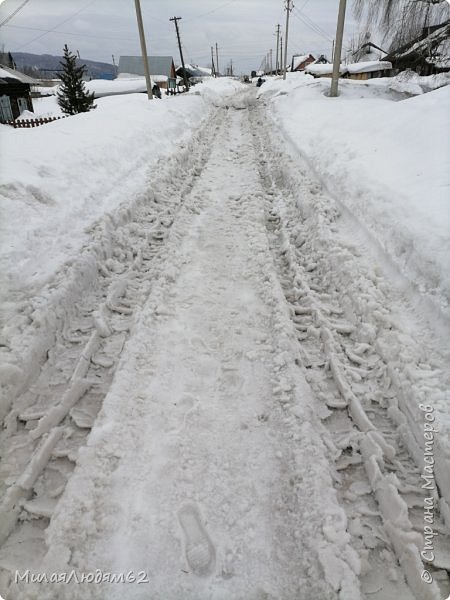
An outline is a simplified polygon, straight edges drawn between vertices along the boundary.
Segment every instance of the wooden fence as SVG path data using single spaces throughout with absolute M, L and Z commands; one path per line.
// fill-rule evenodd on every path
M 15 120 L 5 121 L 4 124 L 9 125 L 15 128 L 26 128 L 37 127 L 41 125 L 46 124 L 66 117 L 64 116 L 59 116 L 55 117 L 47 117 L 32 119 Z

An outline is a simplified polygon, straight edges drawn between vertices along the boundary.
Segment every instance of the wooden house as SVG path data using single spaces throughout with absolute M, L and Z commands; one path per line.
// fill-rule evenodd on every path
M 315 58 L 310 54 L 305 55 L 295 55 L 292 57 L 291 68 L 291 72 L 298 71 L 304 71 L 307 66 L 315 61 Z
M 389 77 L 392 73 L 392 64 L 388 61 L 383 61 L 378 60 L 374 61 L 365 61 L 347 64 L 347 72 L 344 76 L 347 78 L 357 80 L 366 80 L 379 77 Z
M 16 119 L 25 109 L 33 113 L 33 107 L 31 95 L 31 87 L 38 84 L 39 82 L 24 74 L 7 66 L 0 65 L 0 121 L 2 123 Z
M 316 78 L 331 78 L 333 70 L 333 64 L 329 63 L 314 63 L 307 66 L 305 70 L 306 73 L 311 75 Z M 340 77 L 344 76 L 347 72 L 347 66 L 341 63 L 339 70 L 339 75 Z
M 408 69 L 415 71 L 420 75 L 425 76 L 438 73 L 450 71 L 450 19 L 446 22 L 424 28 L 419 36 L 406 44 L 389 52 L 384 59 L 391 62 L 396 72 L 402 71 Z

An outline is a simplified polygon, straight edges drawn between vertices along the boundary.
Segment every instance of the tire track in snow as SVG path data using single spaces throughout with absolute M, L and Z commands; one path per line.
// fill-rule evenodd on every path
M 92 227 L 90 242 L 73 265 L 69 266 L 50 283 L 42 298 L 31 299 L 30 306 L 42 306 L 26 331 L 19 322 L 16 333 L 22 345 L 31 338 L 31 345 L 23 347 L 23 365 L 20 386 L 15 379 L 9 387 L 11 409 L 4 419 L 6 427 L 1 436 L 0 488 L 2 492 L 0 508 L 0 563 L 2 586 L 8 587 L 12 572 L 38 564 L 45 552 L 45 531 L 75 467 L 79 451 L 85 444 L 112 381 L 137 312 L 145 301 L 155 281 L 164 274 L 165 246 L 167 235 L 184 201 L 207 161 L 209 142 L 221 120 L 220 113 L 213 124 L 211 117 L 190 143 L 159 165 L 151 189 L 145 198 L 125 204 Z M 37 321 L 44 331 L 33 341 Z
M 383 292 L 383 280 L 366 274 L 354 266 L 356 257 L 337 239 L 332 238 L 338 213 L 331 200 L 323 196 L 320 186 L 308 177 L 301 162 L 289 169 L 290 158 L 282 153 L 277 154 L 261 132 L 262 115 L 252 117 L 261 165 L 261 176 L 266 189 L 267 225 L 274 255 L 299 339 L 302 365 L 322 407 L 323 422 L 332 436 L 331 456 L 336 460 L 336 485 L 338 497 L 347 514 L 349 531 L 362 561 L 361 590 L 372 598 L 386 599 L 403 594 L 420 599 L 436 599 L 449 592 L 449 581 L 445 569 L 449 570 L 448 533 L 438 508 L 445 510 L 445 501 L 434 494 L 436 509 L 433 528 L 441 534 L 435 542 L 437 559 L 434 565 L 423 565 L 419 553 L 423 546 L 423 508 L 425 495 L 419 470 L 400 435 L 399 425 L 404 427 L 407 420 L 399 408 L 405 409 L 397 399 L 402 396 L 392 369 L 380 351 L 376 327 L 365 319 L 364 302 L 389 323 L 389 303 Z M 346 269 L 366 280 L 350 289 L 343 289 L 339 274 Z M 430 585 L 421 580 L 421 572 L 426 567 L 442 587 L 440 591 L 436 582 Z M 397 559 L 410 587 L 408 592 L 395 565 Z M 301 171 L 300 175 L 293 176 L 294 169 Z M 391 317 L 390 326 L 394 327 L 396 321 Z
M 345 515 L 336 502 L 322 442 L 310 404 L 310 391 L 294 362 L 295 337 L 269 251 L 264 223 L 263 200 L 245 112 L 229 110 L 211 150 L 211 160 L 183 207 L 183 218 L 175 221 L 167 244 L 168 262 L 158 284 L 153 287 L 94 430 L 47 533 L 49 552 L 44 566 L 57 570 L 103 568 L 110 571 L 141 567 L 150 569 L 151 598 L 165 600 L 221 598 L 248 598 L 252 600 L 308 600 L 313 597 L 335 600 L 343 589 L 346 599 L 357 599 L 356 556 L 345 533 Z M 91 587 L 85 591 L 75 587 L 63 590 L 67 600 L 117 598 L 124 596 L 122 590 Z M 127 587 L 127 598 L 138 598 L 149 591 Z M 44 587 L 48 598 L 58 598 L 58 588 Z

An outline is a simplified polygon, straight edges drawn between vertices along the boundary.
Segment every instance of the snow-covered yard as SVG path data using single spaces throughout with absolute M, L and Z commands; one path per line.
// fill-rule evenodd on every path
M 450 247 L 447 113 L 449 86 L 407 100 L 385 80 L 367 83 L 343 81 L 339 99 L 324 96 L 328 82 L 293 73 L 286 81 L 270 79 L 259 90 L 226 78 L 203 83 L 186 95 L 149 102 L 142 93 L 98 99 L 96 110 L 30 130 L 0 127 L 3 159 L 0 172 L 2 305 L 0 386 L 2 391 L 0 546 L 0 593 L 8 600 L 46 599 L 276 600 L 439 599 L 450 594 L 450 452 L 449 343 Z M 128 583 L 89 583 L 16 580 L 29 569 L 32 573 L 129 576 Z M 51 112 L 53 99 L 46 99 L 39 110 Z

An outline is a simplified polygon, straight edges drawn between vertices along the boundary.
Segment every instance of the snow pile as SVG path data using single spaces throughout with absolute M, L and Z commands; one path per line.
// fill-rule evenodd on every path
M 449 182 L 448 168 L 449 150 L 448 130 L 450 90 L 448 86 L 418 97 L 393 103 L 393 93 L 381 82 L 376 86 L 350 81 L 340 81 L 340 98 L 327 98 L 330 81 L 301 78 L 296 82 L 275 80 L 262 87 L 259 97 L 272 98 L 275 118 L 288 140 L 309 158 L 310 165 L 342 207 L 351 213 L 384 250 L 388 258 L 409 281 L 409 285 L 433 299 L 433 307 L 441 311 L 447 311 L 450 298 L 450 213 L 448 204 Z
M 23 120 L 27 120 L 36 118 L 36 117 L 35 113 L 28 110 L 23 110 L 20 115 L 16 120 L 20 120 L 19 121 Z
M 216 106 L 223 106 L 229 102 L 229 96 L 235 92 L 246 89 L 244 85 L 235 79 L 225 78 L 216 78 L 206 79 L 200 84 L 191 89 L 191 95 L 198 95 L 206 100 Z
M 192 95 L 149 102 L 145 94 L 99 99 L 97 110 L 64 119 L 33 129 L 1 128 L 1 145 L 9 150 L 2 158 L 1 167 L 0 205 L 3 217 L 0 221 L 2 292 L 6 298 L 21 288 L 28 288 L 28 293 L 35 293 L 64 262 L 78 253 L 86 239 L 86 231 L 97 219 L 123 202 L 130 203 L 146 190 L 148 185 L 149 167 L 155 165 L 158 159 L 171 153 L 179 141 L 190 136 L 207 113 L 207 105 L 203 99 Z M 50 100 L 56 104 L 53 98 L 45 98 L 47 110 Z
M 390 79 L 386 82 L 383 78 L 383 84 L 388 83 L 389 88 L 395 91 L 412 95 L 419 95 L 450 84 L 450 73 L 441 73 L 430 76 L 420 76 L 415 71 L 407 70 Z
M 33 98 L 33 110 L 34 118 L 43 117 L 62 116 L 63 114 L 57 102 L 56 97 L 56 88 L 54 94 L 47 96 L 39 98 Z

